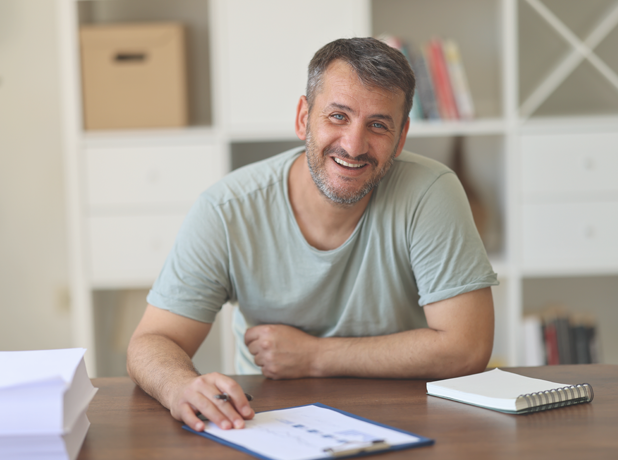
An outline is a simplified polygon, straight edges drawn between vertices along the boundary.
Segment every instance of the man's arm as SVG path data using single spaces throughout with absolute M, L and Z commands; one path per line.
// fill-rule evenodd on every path
M 240 386 L 233 379 L 217 373 L 201 375 L 194 368 L 191 359 L 210 330 L 211 324 L 197 321 L 149 305 L 130 341 L 127 356 L 127 371 L 134 382 L 170 410 L 173 417 L 182 421 L 197 431 L 203 430 L 205 425 L 195 414 L 199 412 L 223 429 L 244 427 L 244 419 L 251 419 L 254 414 Z M 231 402 L 226 402 L 213 397 L 221 392 L 231 395 Z
M 285 378 L 345 376 L 405 378 L 447 378 L 484 371 L 492 352 L 494 329 L 494 315 L 492 293 L 489 287 L 424 306 L 428 327 L 384 336 L 353 338 L 315 338 L 293 327 L 277 325 L 263 325 L 248 329 L 245 335 L 245 341 L 256 362 L 262 369 L 264 375 L 273 378 Z

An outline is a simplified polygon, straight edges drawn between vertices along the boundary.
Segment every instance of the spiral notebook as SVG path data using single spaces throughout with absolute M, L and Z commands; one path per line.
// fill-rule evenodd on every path
M 586 383 L 572 385 L 553 382 L 523 376 L 498 369 L 472 375 L 427 383 L 427 394 L 439 397 L 511 414 L 523 414 L 583 403 L 590 403 L 594 396 L 592 387 Z

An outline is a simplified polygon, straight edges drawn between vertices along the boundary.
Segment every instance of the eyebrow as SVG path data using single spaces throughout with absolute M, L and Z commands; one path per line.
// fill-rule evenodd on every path
M 349 112 L 355 114 L 356 112 L 350 107 L 344 104 L 341 104 L 336 102 L 332 102 L 325 108 L 328 109 L 333 108 Z M 368 117 L 385 121 L 389 123 L 393 126 L 395 126 L 394 119 L 389 115 L 385 114 L 381 114 L 373 114 Z

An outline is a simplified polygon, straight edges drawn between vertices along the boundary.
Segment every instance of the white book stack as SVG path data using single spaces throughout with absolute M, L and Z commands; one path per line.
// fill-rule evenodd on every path
M 65 349 L 61 350 L 26 351 L 0 352 L 0 458 L 27 460 L 71 460 L 75 459 L 87 433 L 90 423 L 86 415 L 87 408 L 97 390 L 92 384 L 87 374 L 83 357 L 86 349 Z

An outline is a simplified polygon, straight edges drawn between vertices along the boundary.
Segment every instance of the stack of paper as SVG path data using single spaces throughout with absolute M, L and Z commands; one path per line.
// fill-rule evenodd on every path
M 86 410 L 96 391 L 88 377 L 83 359 L 86 349 L 65 349 L 57 350 L 0 352 L 0 458 L 72 460 L 76 458 L 87 432 L 90 423 L 86 415 Z

